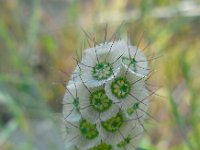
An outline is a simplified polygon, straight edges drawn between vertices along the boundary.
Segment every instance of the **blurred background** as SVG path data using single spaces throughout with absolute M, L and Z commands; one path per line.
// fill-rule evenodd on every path
M 65 90 L 63 85 L 68 79 L 76 64 L 73 59 L 77 55 L 75 50 L 80 50 L 87 37 L 84 33 L 83 28 L 91 37 L 95 36 L 98 42 L 103 41 L 107 26 L 107 38 L 111 37 L 115 33 L 122 38 L 127 36 L 131 39 L 131 43 L 136 45 L 140 42 L 139 47 L 144 50 L 146 55 L 150 60 L 150 67 L 155 71 L 147 83 L 148 88 L 157 93 L 151 97 L 150 113 L 156 120 L 150 118 L 146 123 L 145 127 L 148 131 L 141 142 L 139 147 L 149 150 L 200 150 L 200 68 L 200 0 L 86 0 L 0 0 L 0 150 L 63 150 L 64 141 L 61 136 L 59 118 L 62 111 L 62 100 Z M 157 60 L 152 58 L 163 55 Z

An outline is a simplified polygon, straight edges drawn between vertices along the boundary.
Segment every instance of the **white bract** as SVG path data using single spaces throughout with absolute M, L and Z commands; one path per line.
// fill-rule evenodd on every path
M 65 124 L 66 144 L 67 149 L 74 150 L 122 150 L 126 149 L 130 150 L 134 150 L 140 141 L 144 128 L 143 124 L 146 117 L 149 103 L 148 98 L 150 96 L 148 91 L 145 86 L 145 80 L 148 75 L 149 71 L 147 59 L 141 51 L 137 47 L 129 45 L 127 41 L 123 40 L 107 43 L 107 42 L 85 50 L 84 54 L 80 62 L 77 61 L 77 66 L 71 77 L 71 79 L 66 86 L 66 90 L 63 102 L 63 112 Z

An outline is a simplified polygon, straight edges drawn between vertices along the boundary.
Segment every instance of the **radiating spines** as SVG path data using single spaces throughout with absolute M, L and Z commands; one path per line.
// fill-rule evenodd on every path
M 107 82 L 108 81 L 113 79 L 114 77 L 119 71 L 121 64 L 121 58 L 123 55 L 123 50 L 122 52 L 119 45 L 120 41 L 113 41 L 115 42 L 105 43 L 97 46 L 93 48 L 87 49 L 84 56 L 82 57 L 82 61 L 78 62 L 77 60 L 77 66 L 74 73 L 74 76 L 76 76 L 76 82 L 80 82 L 80 81 L 82 77 L 83 82 L 89 87 L 95 87 L 100 86 Z
M 63 99 L 63 116 L 65 120 L 70 121 L 78 121 L 80 118 L 80 108 L 81 110 L 80 101 L 80 97 L 81 93 L 79 92 L 83 91 L 83 94 L 85 89 L 86 88 L 81 87 L 81 85 L 76 83 L 74 83 L 66 87 L 66 91 Z
M 121 67 L 124 67 L 129 71 L 142 75 L 147 75 L 149 71 L 148 64 L 148 62 L 146 58 L 143 53 L 139 50 L 139 48 L 131 45 L 125 40 L 118 40 L 120 41 L 115 41 L 107 43 L 107 42 L 97 45 L 94 47 L 85 50 L 85 52 L 81 60 L 75 59 L 77 65 L 72 75 L 71 79 L 74 78 L 76 82 L 81 82 L 80 76 L 82 79 L 88 87 L 95 87 L 100 86 L 107 82 L 108 81 L 113 79 L 114 77 L 119 71 Z M 72 84 L 72 80 L 70 80 L 68 84 Z
M 128 124 L 124 121 L 126 120 L 123 114 L 123 112 L 119 111 L 115 116 L 111 117 L 108 119 L 104 121 L 101 121 L 99 126 L 97 126 L 101 132 L 100 133 L 102 137 L 102 140 L 107 142 L 108 143 L 109 143 L 114 146 L 115 144 L 121 140 L 120 134 L 122 131 L 125 135 L 128 131 L 129 126 L 130 128 L 130 124 Z
M 145 97 L 144 96 L 148 95 L 147 89 L 146 91 L 145 88 L 145 84 L 144 79 L 145 81 L 145 76 L 138 76 L 137 74 L 130 72 L 126 72 L 126 69 L 124 68 L 123 67 L 120 71 L 120 72 L 113 80 L 109 81 L 105 84 L 105 90 L 108 97 L 118 104 L 118 105 L 124 112 L 128 113 L 128 109 L 133 105 L 136 103 L 137 103 L 140 105 L 148 106 L 148 100 L 144 100 Z
M 136 149 L 136 147 L 140 141 L 143 134 L 143 128 L 139 125 L 136 123 L 130 128 L 129 127 L 129 132 L 127 134 L 121 133 L 121 139 L 118 143 L 114 145 L 113 149 L 116 150 L 122 150 L 126 149 L 128 150 L 132 150 Z
M 64 126 L 65 132 L 65 140 L 67 148 L 67 149 L 76 150 L 76 149 L 87 150 L 95 146 L 96 145 L 100 144 L 101 140 L 101 138 L 98 131 L 95 123 L 92 123 L 87 120 L 83 118 L 82 118 L 78 121 L 70 122 L 65 120 L 65 128 Z
M 147 118 L 148 115 L 149 101 L 150 94 L 149 91 L 144 88 L 142 88 L 142 92 L 140 93 L 137 101 L 134 101 L 124 110 L 127 117 L 128 118 L 135 118 L 139 115 L 142 116 L 143 120 L 142 118 L 143 121 L 146 117 Z
M 123 55 L 121 59 L 121 63 L 124 68 L 129 69 L 126 71 L 130 71 L 133 72 L 137 74 L 143 75 L 147 75 L 149 71 L 150 70 L 148 66 L 148 62 L 145 56 L 141 50 L 140 51 L 139 47 L 134 46 L 130 45 L 128 41 L 124 40 L 122 40 L 121 43 L 121 47 L 123 47 L 124 48 L 120 50 L 123 50 Z
M 128 119 L 122 111 L 119 111 L 116 115 L 104 121 L 102 121 L 100 126 L 96 126 L 101 128 L 98 130 L 101 131 L 100 133 L 102 137 L 102 140 L 105 141 L 111 145 L 112 145 L 113 149 L 115 150 L 115 149 L 120 142 L 123 141 L 126 136 L 131 135 L 131 139 L 132 138 L 134 137 L 132 136 L 138 134 L 139 131 L 136 129 L 141 128 L 140 133 L 142 133 L 142 128 L 138 127 L 140 126 L 138 123 L 138 118 L 130 119 Z
M 85 93 L 84 98 L 88 100 L 84 101 L 81 101 L 81 105 L 83 106 L 80 111 L 82 115 L 83 116 L 92 122 L 96 122 L 107 119 L 110 117 L 114 116 L 118 111 L 118 105 L 109 98 L 106 94 L 105 90 L 103 86 L 101 86 L 99 87 L 90 89 L 90 90 L 86 95 Z
M 64 119 L 68 121 L 70 121 L 79 120 L 81 116 L 94 123 L 100 120 L 104 120 L 115 115 L 118 111 L 118 105 L 114 102 L 107 96 L 105 91 L 104 86 L 102 86 L 94 88 L 85 87 L 86 85 L 75 83 L 67 87 L 65 95 L 63 101 L 63 111 Z

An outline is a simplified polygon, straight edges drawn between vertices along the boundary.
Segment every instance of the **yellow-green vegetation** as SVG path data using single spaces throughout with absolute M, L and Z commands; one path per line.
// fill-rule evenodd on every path
M 61 103 L 63 94 L 65 89 L 62 85 L 68 78 L 76 63 L 71 57 L 82 56 L 79 50 L 76 55 L 76 50 L 89 47 L 87 40 L 87 35 L 91 36 L 95 35 L 95 41 L 104 41 L 105 31 L 108 41 L 115 31 L 118 30 L 116 38 L 126 36 L 127 31 L 132 44 L 137 45 L 145 52 L 150 62 L 150 66 L 154 71 L 151 77 L 146 81 L 149 89 L 157 92 L 151 97 L 149 114 L 159 121 L 156 122 L 150 118 L 144 125 L 149 134 L 145 134 L 139 147 L 149 150 L 200 150 L 200 100 L 200 76 L 200 41 L 200 15 L 197 10 L 199 10 L 200 4 L 199 0 L 188 1 L 176 0 L 126 0 L 95 1 L 71 0 L 67 1 L 61 0 L 2 0 L 0 3 L 0 150 L 35 150 L 33 149 L 63 150 L 64 145 L 59 123 L 56 114 L 61 112 L 62 107 Z M 104 125 L 108 130 L 113 131 L 119 127 L 119 123 L 116 127 L 111 125 L 115 119 L 112 119 Z M 111 149 L 110 145 L 102 144 L 92 149 Z M 129 140 L 127 136 L 127 141 L 122 141 L 119 146 L 125 145 Z M 108 71 L 108 77 L 111 69 L 109 66 L 104 66 Z M 133 113 L 137 107 L 133 106 L 129 113 Z M 95 135 L 91 133 L 86 135 L 89 138 Z M 104 77 L 97 75 L 97 78 L 104 79 Z M 81 28 L 87 32 L 86 36 Z M 163 56 L 158 59 L 153 59 L 159 56 Z M 108 26 L 106 33 L 106 23 Z M 102 110 L 102 108 L 96 108 Z

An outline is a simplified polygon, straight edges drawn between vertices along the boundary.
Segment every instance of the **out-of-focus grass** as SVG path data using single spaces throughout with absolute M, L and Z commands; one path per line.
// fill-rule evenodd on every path
M 153 1 L 149 0 L 124 1 L 116 0 L 105 1 L 75 0 L 68 1 L 62 0 L 55 1 L 51 0 L 7 0 L 5 1 L 0 1 L 0 120 L 0 149 L 7 150 L 48 149 L 63 149 L 61 134 L 59 131 L 60 125 L 54 119 L 58 112 L 61 112 L 61 104 L 64 88 L 58 83 L 68 79 L 70 73 L 73 69 L 75 63 L 72 58 L 75 54 L 75 50 L 80 48 L 80 44 L 85 38 L 83 33 L 81 27 L 87 31 L 93 33 L 95 31 L 97 39 L 103 39 L 105 23 L 108 23 L 108 35 L 111 35 L 120 23 L 124 23 L 120 33 L 122 38 L 127 29 L 133 44 L 137 44 L 142 32 L 145 32 L 140 46 L 142 50 L 150 42 L 150 47 L 145 49 L 145 54 L 151 58 L 155 56 L 164 55 L 159 59 L 151 61 L 151 67 L 156 70 L 150 81 L 149 86 L 153 89 L 157 89 L 157 85 L 161 86 L 157 92 L 157 94 L 167 97 L 152 96 L 150 112 L 159 122 L 155 122 L 151 119 L 145 124 L 149 134 L 145 134 L 140 146 L 149 150 L 200 150 L 200 124 L 199 120 L 200 116 L 200 103 L 199 99 L 200 81 L 200 73 L 199 69 L 200 65 L 200 45 L 199 41 L 200 37 L 200 16 L 190 15 L 186 15 L 188 10 L 195 12 L 191 7 L 182 12 L 177 11 L 185 6 L 178 0 L 174 1 L 160 0 Z M 199 1 L 194 1 L 196 6 L 200 5 Z M 166 14 L 176 12 L 170 16 Z M 63 74 L 60 70 L 67 72 Z M 170 6 L 171 9 L 165 9 Z

